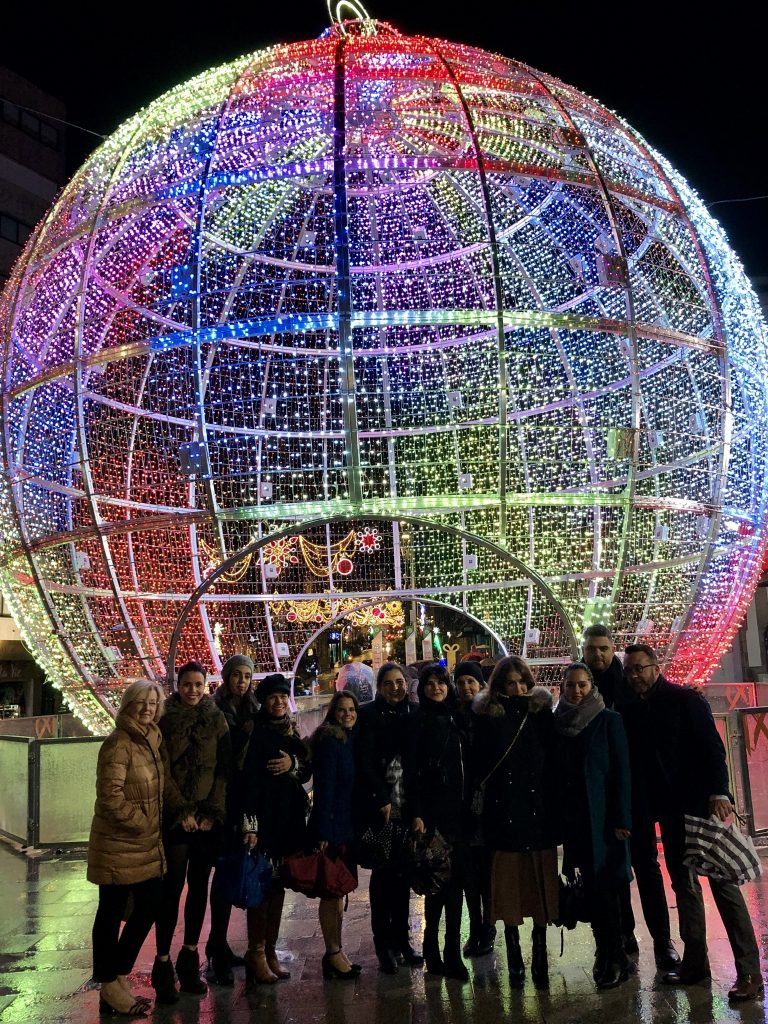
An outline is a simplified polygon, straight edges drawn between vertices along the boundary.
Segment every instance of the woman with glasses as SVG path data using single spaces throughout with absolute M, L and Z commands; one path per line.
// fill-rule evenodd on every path
M 96 782 L 96 801 L 88 848 L 87 879 L 99 886 L 99 902 L 92 933 L 94 978 L 101 983 L 99 1013 L 126 1016 L 147 1016 L 148 1001 L 134 996 L 127 977 L 154 922 L 161 897 L 165 861 L 161 831 L 164 772 L 160 750 L 162 737 L 157 723 L 163 711 L 163 690 L 154 682 L 138 681 L 128 686 L 123 695 L 113 732 L 104 740 L 99 753 Z M 132 912 L 121 929 L 130 896 L 133 901 Z
M 593 976 L 598 989 L 612 989 L 627 980 L 632 965 L 623 948 L 619 892 L 632 878 L 628 840 L 630 835 L 630 779 L 628 747 L 620 714 L 606 709 L 601 693 L 595 687 L 591 671 L 585 663 L 576 662 L 565 668 L 560 699 L 554 714 L 555 729 L 558 736 L 561 823 L 563 828 L 564 874 L 571 878 L 578 869 L 583 881 L 596 948 Z

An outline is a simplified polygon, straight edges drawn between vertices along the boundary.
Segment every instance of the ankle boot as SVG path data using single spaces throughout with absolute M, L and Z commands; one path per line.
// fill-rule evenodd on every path
M 531 973 L 536 989 L 545 990 L 549 988 L 548 964 L 546 937 L 546 926 L 536 925 L 534 923 L 532 937 L 533 938 Z
M 271 894 L 267 902 L 266 915 L 265 954 L 268 967 L 277 980 L 285 980 L 290 978 L 290 973 L 281 966 L 276 953 L 276 943 L 278 938 L 285 895 L 283 890 Z
M 507 956 L 510 987 L 514 989 L 523 989 L 525 976 L 525 968 L 520 943 L 518 926 L 505 925 L 504 934 Z
M 427 923 L 424 934 L 424 938 L 422 946 L 422 952 L 428 973 L 439 976 L 445 975 L 446 970 L 445 965 L 440 954 L 438 938 L 438 934 L 436 926 Z
M 200 963 L 198 951 L 182 946 L 176 961 L 176 972 L 179 979 L 181 991 L 202 995 L 207 992 L 207 986 L 200 977 Z
M 179 994 L 175 984 L 175 979 L 173 966 L 170 960 L 162 960 L 157 956 L 153 964 L 151 976 L 151 983 L 156 993 L 156 999 L 158 1003 L 169 1004 L 175 1004 L 179 999 Z
M 278 981 L 277 977 L 270 969 L 266 959 L 266 918 L 267 906 L 263 904 L 256 908 L 248 908 L 247 915 L 248 949 L 245 957 L 246 979 L 248 983 L 272 984 Z

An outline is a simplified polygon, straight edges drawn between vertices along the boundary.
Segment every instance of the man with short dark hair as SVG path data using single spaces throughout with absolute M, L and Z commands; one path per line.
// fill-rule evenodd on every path
M 730 793 L 725 751 L 707 701 L 696 690 L 670 683 L 662 674 L 654 649 L 639 642 L 626 647 L 624 671 L 639 700 L 622 708 L 630 751 L 633 796 L 632 857 L 646 917 L 667 907 L 662 885 L 656 887 L 647 877 L 657 871 L 655 826 L 658 821 L 666 862 L 677 903 L 680 931 L 685 947 L 681 964 L 663 976 L 664 983 L 686 985 L 711 978 L 707 947 L 705 914 L 701 887 L 697 876 L 683 864 L 685 848 L 684 814 L 727 819 L 734 810 Z M 710 887 L 735 957 L 737 979 L 728 996 L 733 1001 L 753 1000 L 764 994 L 755 933 L 740 890 L 735 884 L 710 879 Z M 652 893 L 657 906 L 646 909 L 646 900 Z M 646 898 L 640 881 L 644 876 Z

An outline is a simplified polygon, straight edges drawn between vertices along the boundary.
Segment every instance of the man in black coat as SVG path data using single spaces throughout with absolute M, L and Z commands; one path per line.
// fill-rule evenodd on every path
M 654 837 L 653 843 L 644 849 L 644 871 L 636 877 L 646 924 L 653 940 L 655 961 L 660 970 L 673 970 L 680 963 L 680 958 L 671 940 L 669 912 L 667 907 Z M 625 676 L 622 663 L 616 654 L 616 647 L 610 631 L 606 625 L 598 622 L 586 628 L 583 635 L 583 659 L 592 672 L 595 684 L 603 699 L 607 708 L 619 710 L 625 705 L 639 700 Z M 634 933 L 635 923 L 629 883 L 620 885 L 619 892 L 623 941 L 625 952 L 630 955 L 638 953 L 638 945 Z
M 698 877 L 683 864 L 685 845 L 684 815 L 690 814 L 705 818 L 714 815 L 725 821 L 734 810 L 730 793 L 725 750 L 716 728 L 710 706 L 697 691 L 670 683 L 661 673 L 654 650 L 644 643 L 627 646 L 623 670 L 640 700 L 621 709 L 629 742 L 632 771 L 633 804 L 632 861 L 638 880 L 649 870 L 651 849 L 655 849 L 655 822 L 659 823 L 666 862 L 677 903 L 680 931 L 685 947 L 681 965 L 663 976 L 664 983 L 688 985 L 710 978 L 703 897 Z M 737 979 L 728 996 L 733 1001 L 753 1000 L 763 993 L 758 950 L 752 924 L 738 885 L 709 879 L 711 890 L 735 957 Z M 663 886 L 657 898 L 664 899 Z

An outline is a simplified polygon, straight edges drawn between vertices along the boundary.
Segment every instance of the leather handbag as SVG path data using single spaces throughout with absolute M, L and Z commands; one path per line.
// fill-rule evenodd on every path
M 299 853 L 286 856 L 280 868 L 280 877 L 283 885 L 287 888 L 311 898 L 331 899 L 340 898 L 347 895 L 357 887 L 357 878 L 340 856 L 334 856 L 318 850 L 307 853 Z
M 410 861 L 409 869 L 411 889 L 418 895 L 434 895 L 441 891 L 451 878 L 451 846 L 436 828 L 433 832 L 413 833 L 407 839 L 405 849 Z
M 560 876 L 558 884 L 559 892 L 559 905 L 557 918 L 552 922 L 558 927 L 565 928 L 569 930 L 574 929 L 579 922 L 589 923 L 590 919 L 585 891 L 581 875 L 577 873 L 572 877 Z

